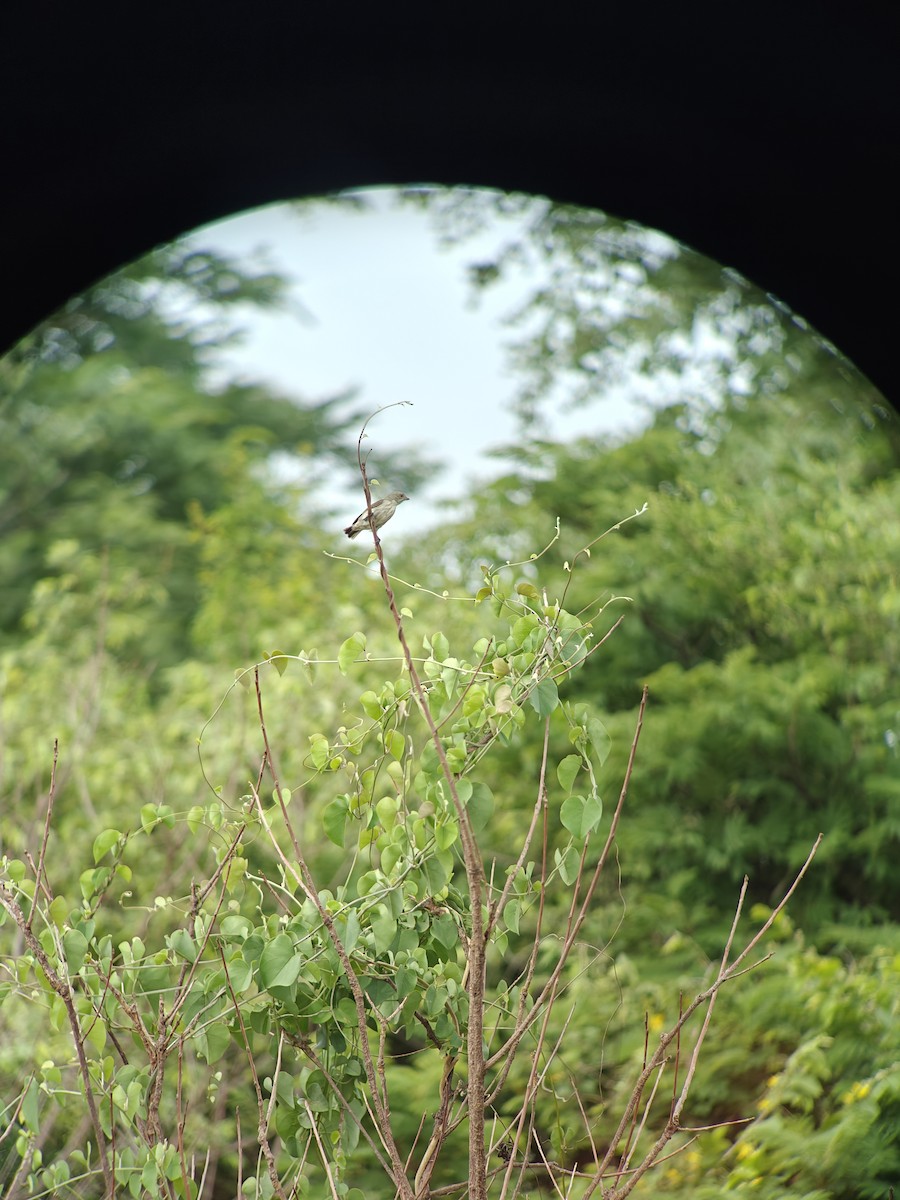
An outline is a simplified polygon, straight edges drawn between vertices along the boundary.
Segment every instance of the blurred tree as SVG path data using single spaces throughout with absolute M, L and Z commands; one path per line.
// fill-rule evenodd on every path
M 460 188 L 446 189 L 412 188 L 401 193 L 401 202 L 423 209 L 430 215 L 439 241 L 455 245 L 481 238 L 469 271 L 475 300 L 502 282 L 515 279 L 524 295 L 505 316 L 510 372 L 517 383 L 513 403 L 527 439 L 552 433 L 559 413 L 603 403 L 613 395 L 625 396 L 650 411 L 662 405 L 686 404 L 691 425 L 703 428 L 710 415 L 727 403 L 750 403 L 762 396 L 780 396 L 803 377 L 806 400 L 890 411 L 884 399 L 835 348 L 815 333 L 802 318 L 738 274 L 662 233 L 600 212 L 527 195 Z M 496 249 L 482 248 L 492 238 Z
M 0 595 L 0 631 L 15 632 L 36 581 L 46 574 L 49 548 L 60 539 L 107 552 L 111 572 L 141 564 L 168 593 L 158 615 L 157 633 L 144 658 L 169 663 L 184 655 L 197 604 L 197 554 L 191 531 L 225 506 L 281 490 L 289 464 L 313 465 L 313 472 L 356 468 L 354 438 L 360 418 L 345 394 L 309 405 L 257 385 L 216 380 L 220 350 L 236 335 L 227 319 L 241 304 L 265 308 L 287 304 L 285 282 L 271 272 L 256 272 L 224 257 L 175 245 L 161 249 L 102 282 L 47 321 L 0 363 L 0 570 L 6 583 Z M 294 520 L 298 533 L 319 517 L 310 487 L 295 493 L 282 519 Z M 420 463 L 384 461 L 380 465 L 402 484 L 416 479 Z
M 527 457 L 541 455 L 541 478 L 504 475 L 476 498 L 471 519 L 440 535 L 434 550 L 469 575 L 472 563 L 521 557 L 518 531 L 549 530 L 559 517 L 562 534 L 541 561 L 564 570 L 604 530 L 648 500 L 648 513 L 593 546 L 589 565 L 581 562 L 564 602 L 578 612 L 592 595 L 631 597 L 609 605 L 595 623 L 599 637 L 624 610 L 625 620 L 599 658 L 586 663 L 577 696 L 605 709 L 621 755 L 639 686 L 650 683 L 651 705 L 641 771 L 648 796 L 622 837 L 627 871 L 647 894 L 661 887 L 671 905 L 655 933 L 661 943 L 692 910 L 691 927 L 702 927 L 747 872 L 770 901 L 822 829 L 828 836 L 799 904 L 808 923 L 844 918 L 867 922 L 900 917 L 900 889 L 891 864 L 900 852 L 900 761 L 897 750 L 896 664 L 900 661 L 900 460 L 892 459 L 893 430 L 870 427 L 865 409 L 809 406 L 799 393 L 725 406 L 703 432 L 690 428 L 683 406 L 661 411 L 644 433 L 618 444 L 579 443 L 525 448 Z M 623 766 L 613 753 L 614 776 Z
M 611 728 L 624 732 L 641 682 L 651 684 L 651 710 L 642 757 L 652 798 L 625 835 L 634 874 L 646 891 L 662 885 L 660 943 L 679 922 L 701 928 L 746 870 L 767 896 L 777 892 L 820 828 L 830 834 L 800 904 L 814 923 L 852 914 L 853 922 L 900 918 L 900 891 L 890 864 L 900 851 L 900 762 L 897 751 L 896 663 L 900 660 L 900 428 L 882 397 L 832 346 L 746 281 L 659 233 L 540 198 L 480 192 L 426 190 L 407 197 L 431 213 L 440 236 L 458 242 L 502 228 L 496 250 L 471 263 L 473 285 L 482 290 L 523 268 L 529 295 L 508 318 L 522 437 L 497 452 L 512 468 L 477 495 L 464 518 L 433 547 L 465 580 L 474 574 L 472 563 L 522 559 L 561 522 L 561 535 L 541 563 L 564 566 L 606 529 L 649 501 L 649 513 L 593 546 L 591 564 L 577 572 L 565 602 L 575 610 L 597 594 L 634 598 L 611 605 L 597 623 L 600 634 L 626 606 L 626 620 L 600 658 L 585 665 L 578 693 L 612 714 Z M 549 434 L 558 407 L 600 405 L 612 388 L 648 402 L 648 424 L 635 436 L 557 442 Z

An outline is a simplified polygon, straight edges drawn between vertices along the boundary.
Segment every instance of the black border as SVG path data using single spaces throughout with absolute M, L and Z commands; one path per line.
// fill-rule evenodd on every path
M 749 5 L 602 3 L 473 6 L 207 3 L 129 6 L 34 4 L 6 9 L 0 34 L 0 119 L 3 123 L 1 350 L 74 293 L 152 246 L 207 221 L 271 201 L 348 186 L 417 181 L 477 184 L 542 192 L 660 227 L 743 274 L 794 307 L 895 400 L 893 331 L 898 257 L 897 136 L 898 126 L 897 7 L 883 4 L 790 0 Z

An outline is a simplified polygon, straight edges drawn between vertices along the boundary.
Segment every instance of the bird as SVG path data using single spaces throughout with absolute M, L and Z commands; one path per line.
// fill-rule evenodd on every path
M 380 529 L 393 516 L 399 504 L 409 499 L 407 495 L 399 491 L 395 491 L 371 504 L 371 523 L 368 509 L 362 511 L 344 531 L 347 537 L 352 539 L 360 533 L 373 528 Z

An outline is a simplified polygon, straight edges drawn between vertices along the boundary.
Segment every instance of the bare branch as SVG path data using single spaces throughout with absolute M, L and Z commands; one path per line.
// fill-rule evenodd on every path
M 682 1028 L 698 1009 L 713 999 L 724 984 L 742 973 L 740 966 L 770 929 L 789 901 L 812 862 L 823 838 L 820 834 L 787 892 L 761 928 L 749 941 L 732 964 L 727 965 L 748 882 L 744 882 L 717 976 L 711 985 L 696 997 L 685 1009 L 673 1027 L 661 1036 L 658 1047 L 640 1074 L 616 1131 L 610 1140 L 609 1148 L 584 1196 L 584 1200 L 588 1200 L 599 1186 L 617 1146 L 634 1112 L 646 1081 L 668 1059 L 668 1049 L 679 1036 Z M 663 1149 L 679 1129 L 678 1119 L 686 1101 L 688 1092 L 684 1086 L 677 1106 L 653 1145 L 625 1184 L 621 1188 L 608 1193 L 610 1200 L 621 1200 L 629 1194 L 638 1181 L 658 1160 Z M 708 1027 L 708 1020 L 701 1031 L 701 1041 Z M 693 1070 L 689 1070 L 690 1079 L 685 1081 L 688 1086 L 693 1077 Z
M 383 583 L 417 704 L 425 720 L 457 815 L 469 894 L 469 906 L 472 924 L 468 963 L 469 1021 L 467 1039 L 469 1142 L 470 1200 L 486 1200 L 486 1156 L 484 1142 L 485 1096 L 485 1063 L 483 1047 L 484 998 L 486 955 L 486 939 L 483 910 L 485 877 L 480 854 L 472 829 L 469 814 L 459 799 L 455 777 L 451 769 L 406 637 L 403 620 L 398 608 L 386 566 L 380 538 L 374 522 L 370 521 L 375 550 Z M 371 495 L 365 463 L 360 449 L 367 422 L 359 436 L 357 456 L 368 510 L 371 518 Z
M 44 871 L 45 857 L 49 838 L 56 791 L 57 768 L 59 755 L 59 743 L 56 737 L 53 744 L 53 753 L 50 784 L 47 801 L 42 839 L 37 867 L 35 874 L 35 889 L 30 910 L 27 921 L 27 929 L 31 930 L 35 915 L 39 895 L 43 892 L 47 896 L 48 900 L 52 900 L 52 895 L 49 890 Z
M 268 1113 L 264 1099 L 252 1051 L 238 1000 L 231 983 L 228 967 L 224 954 L 220 948 L 219 953 L 225 975 L 226 983 L 240 1028 L 248 1063 L 250 1069 L 257 1101 L 258 1120 L 257 1129 L 258 1144 L 266 1160 L 270 1182 L 279 1200 L 288 1200 L 281 1184 L 275 1159 L 268 1136 Z
M 116 1184 L 110 1157 L 109 1143 L 101 1125 L 88 1064 L 84 1050 L 84 1039 L 75 1005 L 71 984 L 55 971 L 14 896 L 4 885 L 0 883 L 0 902 L 13 918 L 23 935 L 25 941 L 51 986 L 63 1003 L 71 1032 L 86 1100 L 97 1145 L 107 1195 L 111 1200 L 115 1195 Z
M 560 955 L 544 987 L 535 1000 L 531 1010 L 517 1025 L 507 1042 L 489 1058 L 486 1066 L 490 1068 L 515 1051 L 522 1037 L 538 1018 L 542 1008 L 553 993 L 575 941 L 586 918 L 593 895 L 615 840 L 619 822 L 629 787 L 646 706 L 648 690 L 645 686 L 642 694 L 635 731 L 624 778 L 617 805 L 612 818 L 606 841 L 593 873 L 577 916 L 570 924 Z

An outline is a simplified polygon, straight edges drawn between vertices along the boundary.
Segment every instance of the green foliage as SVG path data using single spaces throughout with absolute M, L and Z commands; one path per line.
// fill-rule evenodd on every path
M 898 1042 L 898 1008 L 900 960 L 895 932 L 891 942 L 851 966 L 804 947 L 799 937 L 783 945 L 749 992 L 738 989 L 723 996 L 717 1016 L 722 1030 L 705 1057 L 695 1096 L 698 1124 L 734 1119 L 734 1095 L 746 1087 L 740 1076 L 751 1069 L 761 1077 L 756 1119 L 741 1129 L 726 1154 L 718 1134 L 704 1135 L 699 1145 L 685 1150 L 648 1188 L 639 1187 L 636 1194 L 711 1198 L 726 1194 L 762 1196 L 770 1200 L 790 1195 L 846 1200 L 862 1195 L 872 1200 L 888 1195 L 900 1169 Z
M 391 554 L 392 583 L 454 787 L 450 787 L 397 648 L 378 575 L 322 554 L 336 542 L 302 487 L 270 469 L 274 453 L 341 466 L 354 456 L 340 402 L 306 408 L 215 373 L 231 305 L 281 303 L 279 280 L 207 255 L 164 250 L 92 290 L 0 364 L 0 505 L 3 649 L 0 658 L 0 804 L 4 886 L 33 924 L 36 949 L 8 915 L 0 932 L 0 1077 L 5 1117 L 0 1169 L 34 1192 L 100 1194 L 98 1135 L 84 1132 L 85 1091 L 65 1002 L 45 969 L 69 984 L 102 1136 L 113 1140 L 121 1195 L 194 1195 L 203 1155 L 183 1163 L 170 1134 L 181 1125 L 185 1146 L 210 1149 L 218 1187 L 272 1195 L 266 1164 L 235 1153 L 235 1109 L 245 1143 L 256 1127 L 254 1063 L 281 1177 L 310 1195 L 329 1194 L 316 1154 L 297 1168 L 315 1126 L 330 1147 L 339 1195 L 381 1195 L 385 1173 L 355 1120 L 373 1130 L 365 1051 L 383 1052 L 398 1147 L 424 1151 L 447 1078 L 455 1106 L 466 1091 L 470 991 L 465 950 L 474 922 L 464 862 L 467 829 L 483 850 L 490 931 L 484 1042 L 493 1055 L 552 974 L 578 892 L 610 827 L 644 682 L 651 694 L 628 806 L 541 1031 L 531 1026 L 489 1108 L 494 1147 L 511 1137 L 534 1070 L 541 1080 L 528 1111 L 541 1145 L 563 1172 L 629 1151 L 616 1128 L 644 1058 L 713 975 L 743 875 L 752 929 L 768 917 L 821 829 L 826 837 L 800 892 L 772 929 L 775 957 L 721 991 L 683 1123 L 720 1127 L 673 1140 L 679 1153 L 638 1184 L 634 1195 L 882 1198 L 898 1178 L 897 860 L 900 825 L 897 430 L 864 380 L 741 282 L 629 227 L 515 199 L 533 234 L 475 274 L 485 287 L 525 252 L 540 252 L 550 274 L 516 333 L 523 430 L 507 473 L 479 492 L 470 512 Z M 637 365 L 652 379 L 684 370 L 680 398 L 632 437 L 558 444 L 535 436 L 544 403 L 561 389 L 586 405 Z M 466 1177 L 466 1121 L 448 1131 L 431 1186 Z M 61 743 L 43 888 L 35 888 L 54 738 Z M 634 1155 L 667 1118 L 673 1084 L 665 1074 Z M 685 345 L 714 333 L 721 346 L 699 375 L 686 369 Z M 518 861 L 542 777 L 546 791 L 534 848 Z M 365 1027 L 332 931 L 361 985 Z M 480 218 L 469 202 L 452 214 L 460 233 Z M 528 1167 L 523 1191 L 538 1193 L 548 1176 Z M 686 1030 L 677 1051 L 681 1079 L 694 1035 Z M 237 681 L 209 716 L 235 666 Z
M 0 596 L 0 633 L 16 634 L 37 581 L 59 574 L 54 547 L 63 542 L 75 557 L 102 558 L 108 579 L 165 589 L 165 597 L 156 596 L 155 640 L 146 648 L 130 647 L 146 664 L 175 663 L 191 651 L 189 635 L 200 603 L 196 540 L 212 526 L 221 534 L 234 533 L 235 511 L 258 518 L 253 547 L 235 547 L 243 572 L 250 572 L 270 527 L 318 545 L 318 530 L 300 517 L 298 495 L 278 483 L 269 465 L 275 455 L 292 462 L 310 478 L 329 466 L 355 469 L 354 435 L 360 419 L 347 405 L 347 395 L 304 405 L 256 384 L 221 381 L 218 354 L 231 337 L 226 314 L 238 305 L 276 306 L 285 304 L 284 282 L 270 272 L 257 272 L 210 253 L 168 246 L 98 284 L 40 327 L 0 364 L 0 571 L 6 583 Z M 382 464 L 402 484 L 422 468 L 420 463 L 395 464 L 388 458 Z
M 616 445 L 544 446 L 542 479 L 501 478 L 478 500 L 472 520 L 448 532 L 438 550 L 452 561 L 466 542 L 494 562 L 516 550 L 493 533 L 512 524 L 512 512 L 532 527 L 560 519 L 562 534 L 541 561 L 563 568 L 626 507 L 648 501 L 648 514 L 594 545 L 589 560 L 581 557 L 565 603 L 578 612 L 600 596 L 605 605 L 594 621 L 607 629 L 614 614 L 625 618 L 602 656 L 586 662 L 578 693 L 598 707 L 617 744 L 612 769 L 622 771 L 636 688 L 649 683 L 652 715 L 640 762 L 648 796 L 621 834 L 627 877 L 652 891 L 661 886 L 670 906 L 661 941 L 685 921 L 721 934 L 712 916 L 747 872 L 768 901 L 780 894 L 818 832 L 827 834 L 819 864 L 798 902 L 804 923 L 879 921 L 900 911 L 897 873 L 890 866 L 900 848 L 900 760 L 897 755 L 895 665 L 900 658 L 900 524 L 900 475 L 889 464 L 881 423 L 869 428 L 858 411 L 830 411 L 814 422 L 789 396 L 774 402 L 722 412 L 703 434 L 688 429 L 684 410 L 663 410 L 645 433 Z
M 368 1180 L 375 1165 L 358 1139 L 377 1137 L 379 1097 L 386 1085 L 376 1041 L 423 1042 L 450 1073 L 469 1045 L 471 1023 L 467 952 L 476 920 L 463 880 L 474 861 L 462 849 L 473 836 L 489 837 L 495 797 L 478 775 L 484 753 L 494 741 L 511 745 L 529 720 L 561 716 L 576 750 L 557 770 L 570 784 L 581 770 L 593 780 L 609 741 L 592 716 L 559 707 L 556 686 L 582 658 L 591 630 L 558 605 L 543 604 L 536 588 L 513 590 L 490 572 L 482 591 L 493 603 L 497 631 L 479 640 L 471 657 L 455 656 L 444 633 L 427 634 L 418 671 L 401 662 L 398 677 L 363 691 L 335 735 L 306 734 L 305 779 L 297 790 L 280 785 L 269 748 L 264 753 L 275 783 L 271 799 L 252 793 L 192 806 L 186 820 L 193 864 L 207 863 L 202 881 L 194 875 L 188 894 L 156 895 L 140 934 L 116 913 L 134 877 L 127 861 L 147 863 L 185 819 L 168 803 L 144 803 L 129 828 L 107 827 L 94 835 L 78 878 L 79 897 L 62 893 L 52 876 L 35 880 L 20 859 L 3 859 L 2 897 L 7 926 L 17 924 L 25 947 L 6 959 L 5 1002 L 24 1001 L 16 1019 L 26 1021 L 40 995 L 52 1018 L 50 1034 L 19 1104 L 22 1132 L 16 1147 L 35 1191 L 87 1169 L 81 1151 L 63 1153 L 67 1098 L 74 1089 L 92 1097 L 100 1166 L 134 1196 L 171 1182 L 177 1194 L 193 1194 L 197 1177 L 181 1154 L 173 1156 L 164 1132 L 190 1107 L 193 1128 L 212 1117 L 202 1071 L 247 1054 L 259 1080 L 259 1101 L 279 1142 L 277 1173 L 287 1183 L 300 1179 L 314 1131 L 335 1176 Z M 498 962 L 555 875 L 567 888 L 578 878 L 561 870 L 538 879 L 531 860 L 513 876 L 492 885 L 488 894 L 489 938 Z M 313 801 L 311 821 L 351 856 L 331 888 L 316 885 L 298 839 L 300 825 L 310 826 L 300 796 Z M 566 799 L 564 821 L 582 852 L 602 813 L 595 784 L 589 796 Z M 348 679 L 360 676 L 370 639 L 358 631 L 341 644 L 335 665 Z M 501 1041 L 514 1011 L 512 991 L 499 978 L 486 1038 Z M 395 1128 L 408 1154 L 416 1129 L 399 1118 Z M 84 1052 L 79 1065 L 64 1048 L 73 1035 Z M 279 678 L 295 656 L 279 654 Z M 263 705 L 258 667 L 253 688 Z M 177 1052 L 179 1072 L 164 1063 Z

